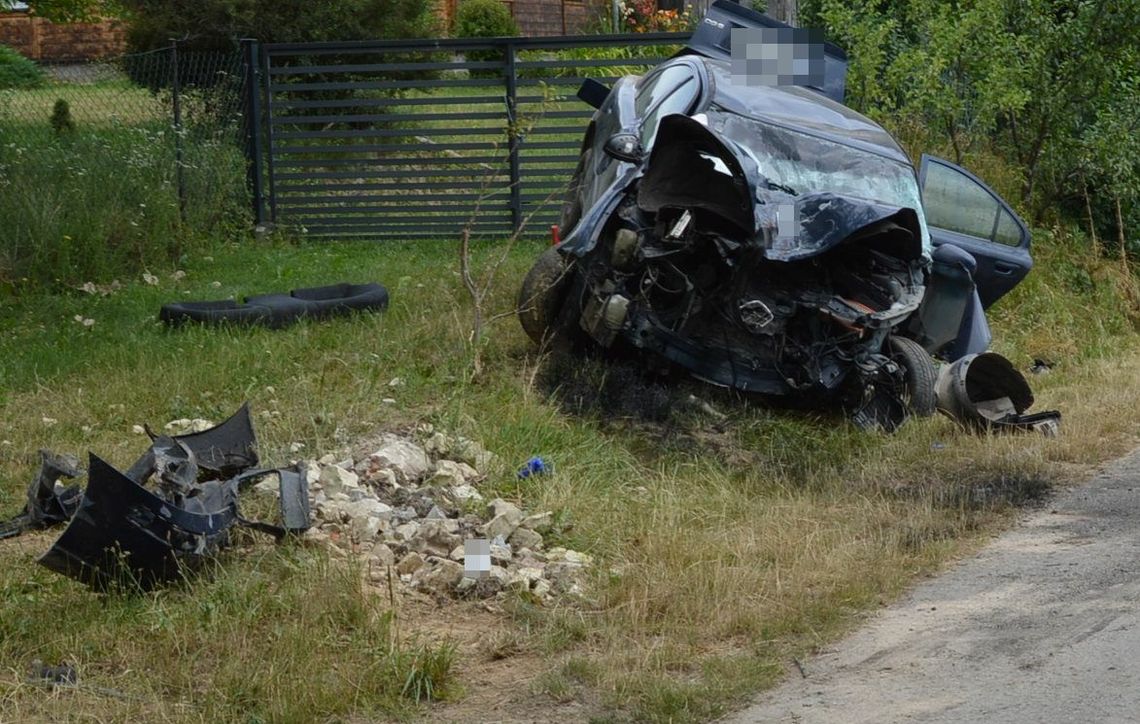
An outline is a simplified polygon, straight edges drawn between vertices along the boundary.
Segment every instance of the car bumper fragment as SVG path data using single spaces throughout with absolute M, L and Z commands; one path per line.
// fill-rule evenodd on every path
M 151 434 L 152 446 L 124 473 L 94 454 L 90 454 L 86 489 L 61 487 L 56 480 L 79 475 L 77 460 L 44 452 L 41 473 L 29 489 L 29 501 L 22 515 L 0 526 L 0 538 L 18 534 L 30 528 L 67 523 L 67 527 L 38 563 L 100 591 L 124 585 L 146 589 L 187 576 L 229 543 L 232 526 L 240 525 L 271 534 L 279 539 L 308 530 L 311 522 L 305 465 L 276 469 L 255 468 L 258 462 L 257 445 L 247 404 L 230 418 L 217 426 L 198 433 L 170 437 Z M 252 481 L 272 475 L 278 476 L 281 525 L 249 520 L 241 515 L 238 502 L 240 492 Z
M 981 431 L 1036 431 L 1047 436 L 1056 436 L 1060 429 L 1061 415 L 1060 411 L 1027 412 L 1035 400 L 1027 381 L 1008 359 L 996 353 L 987 353 L 968 355 L 941 369 L 936 385 L 937 404 L 940 411 L 969 429 Z

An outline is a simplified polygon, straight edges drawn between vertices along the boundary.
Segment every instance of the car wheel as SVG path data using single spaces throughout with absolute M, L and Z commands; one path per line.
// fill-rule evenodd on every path
M 936 412 L 936 401 L 935 388 L 937 373 L 933 360 L 927 351 L 915 341 L 904 337 L 892 336 L 887 340 L 891 358 L 902 367 L 904 390 L 908 411 L 912 414 L 921 417 L 931 417 Z
M 532 340 L 540 345 L 556 325 L 572 276 L 571 266 L 553 246 L 541 255 L 524 279 L 519 293 L 517 311 L 523 329 Z

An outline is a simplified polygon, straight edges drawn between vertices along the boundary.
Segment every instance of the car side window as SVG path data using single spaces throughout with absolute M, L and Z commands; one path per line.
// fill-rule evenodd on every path
M 932 161 L 926 165 L 922 191 L 923 204 L 928 225 L 1010 246 L 1020 246 L 1023 239 L 1023 229 L 1006 207 L 988 188 L 958 168 L 938 162 Z
M 1000 243 L 1011 246 L 1019 246 L 1021 242 L 1022 234 L 1021 228 L 1007 210 L 1002 209 L 1000 213 L 994 240 Z
M 694 72 L 690 67 L 682 65 L 669 67 L 654 76 L 648 77 L 638 91 L 635 103 L 637 116 L 642 119 L 641 140 L 643 147 L 647 149 L 651 146 L 660 118 L 673 113 L 687 113 L 697 98 L 699 90 Z

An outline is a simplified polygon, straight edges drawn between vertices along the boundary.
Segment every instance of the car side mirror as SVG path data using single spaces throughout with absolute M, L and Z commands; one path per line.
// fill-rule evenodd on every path
M 578 97 L 589 105 L 596 109 L 601 107 L 610 93 L 610 89 L 601 82 L 591 78 L 586 78 L 577 92 Z
M 636 134 L 627 132 L 619 132 L 609 137 L 603 147 L 606 154 L 611 157 L 625 162 L 637 163 L 642 159 L 643 153 L 639 138 Z

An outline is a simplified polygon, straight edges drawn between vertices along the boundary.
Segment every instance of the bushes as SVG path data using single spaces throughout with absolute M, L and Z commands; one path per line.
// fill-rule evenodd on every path
M 67 101 L 61 98 L 55 102 L 50 120 L 50 125 L 57 134 L 71 133 L 76 129 L 70 111 L 70 106 Z
M 0 45 L 0 90 L 9 89 L 29 89 L 41 87 L 46 84 L 43 73 L 35 63 L 8 46 Z
M 463 38 L 481 38 L 514 36 L 519 34 L 519 30 L 506 6 L 498 0 L 462 0 L 457 9 L 455 23 L 455 36 Z M 503 53 L 500 49 L 468 50 L 465 54 L 467 61 L 480 62 L 503 62 Z M 498 70 L 477 69 L 471 71 L 474 77 L 498 77 Z
M 303 2 L 299 0 L 202 0 L 192 3 L 172 3 L 167 0 L 123 0 L 122 4 L 130 11 L 129 43 L 134 50 L 147 50 L 169 45 L 169 38 L 189 38 L 179 46 L 191 50 L 222 50 L 236 47 L 235 38 L 255 38 L 264 42 L 298 42 L 364 40 L 391 38 L 432 37 L 437 29 L 431 0 L 338 0 L 328 3 Z
M 1011 200 L 1020 201 L 1021 212 L 1037 224 L 1053 218 L 1081 219 L 1117 252 L 1134 246 L 1140 217 L 1140 134 L 1136 134 L 1135 110 L 1140 104 L 1140 17 L 1136 3 L 1008 3 L 1003 0 L 978 0 L 965 4 L 939 0 L 805 0 L 799 7 L 802 25 L 822 27 L 829 38 L 847 50 L 850 60 L 847 84 L 848 104 L 885 123 L 891 129 L 922 127 L 949 158 L 962 162 L 976 152 L 995 152 L 1017 168 L 1021 178 Z
M 463 38 L 477 38 L 514 36 L 519 34 L 519 30 L 507 7 L 498 0 L 463 0 L 457 9 L 455 23 L 455 36 Z

